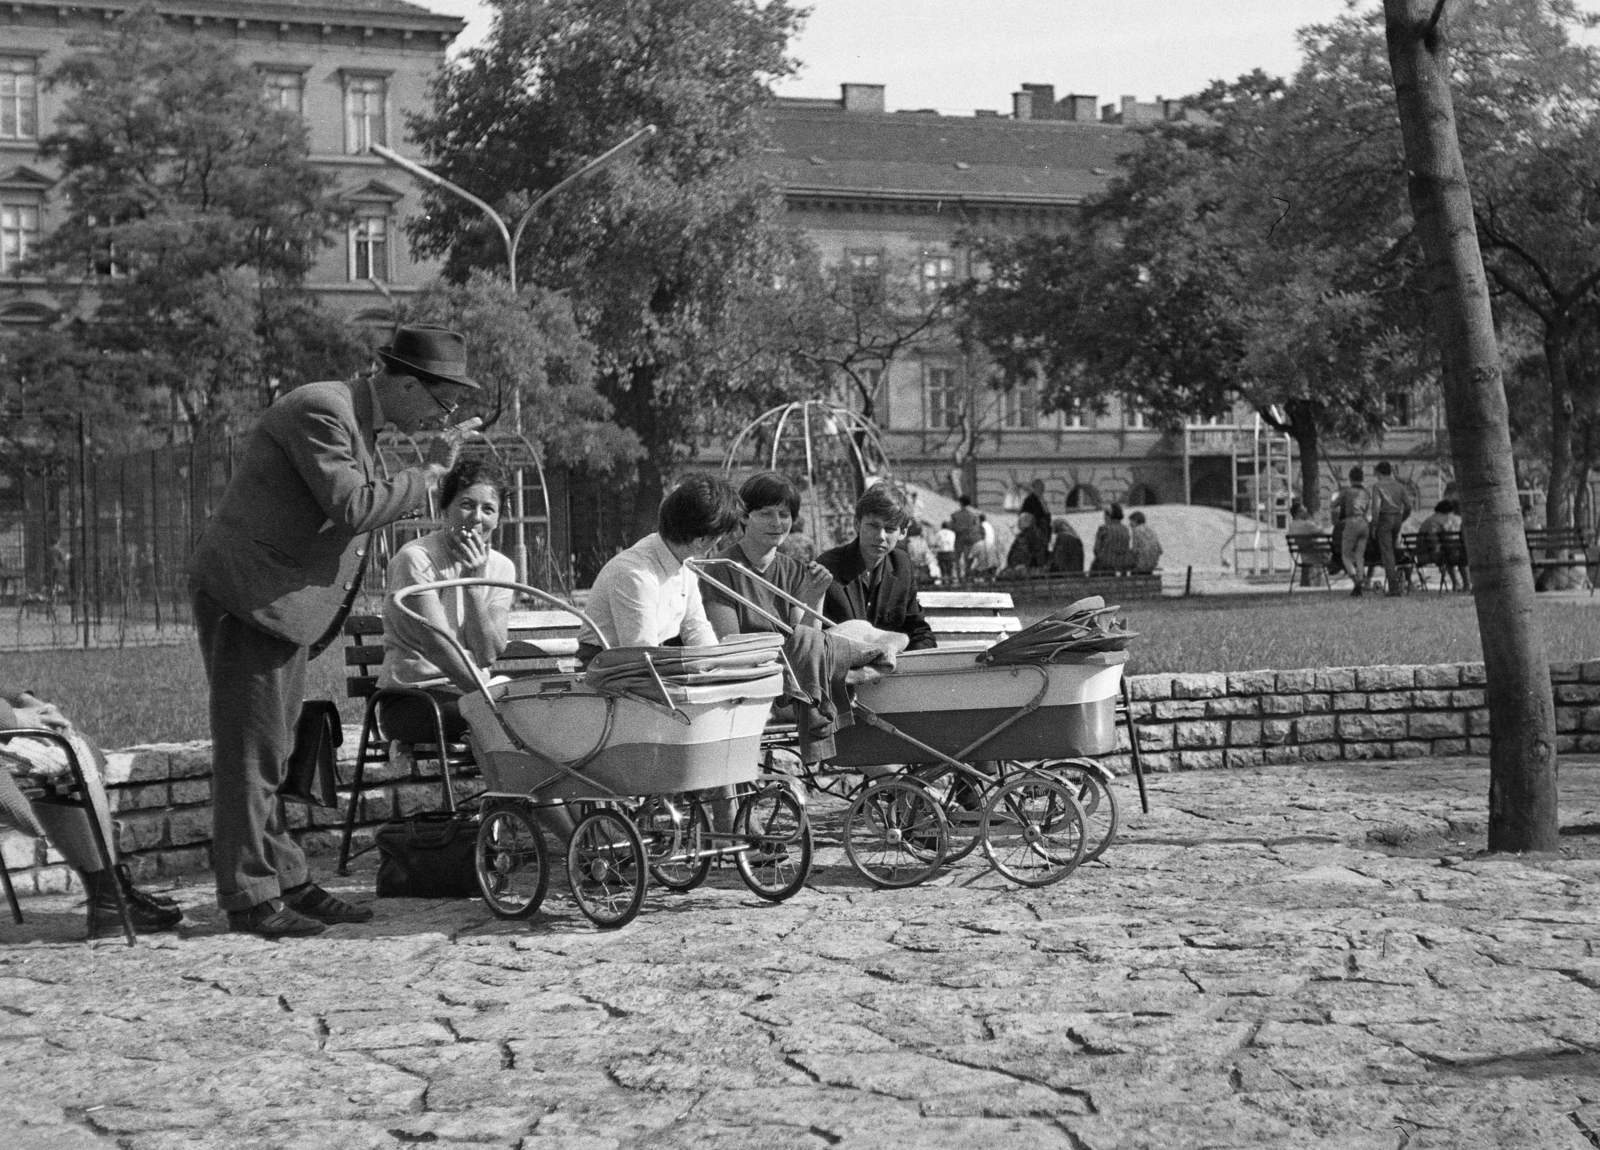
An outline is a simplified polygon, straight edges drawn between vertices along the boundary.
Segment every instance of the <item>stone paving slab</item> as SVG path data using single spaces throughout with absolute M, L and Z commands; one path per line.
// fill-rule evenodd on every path
M 640 919 L 619 933 L 593 931 L 557 884 L 533 923 L 499 923 L 475 902 L 382 901 L 375 922 L 281 944 L 226 934 L 204 888 L 179 888 L 194 926 L 130 950 L 119 942 L 81 943 L 82 909 L 67 896 L 27 899 L 24 925 L 0 924 L 0 1145 L 7 1149 L 359 1150 L 429 1145 L 560 1150 L 643 1148 L 1158 1148 L 1289 1147 L 1591 1150 L 1600 1144 L 1600 763 L 1563 764 L 1563 851 L 1526 858 L 1481 856 L 1487 772 L 1479 760 L 1434 760 L 1162 775 L 1151 779 L 1152 813 L 1140 814 L 1131 781 L 1121 786 L 1124 834 L 1102 861 L 1043 891 L 1012 887 L 971 858 L 924 888 L 877 892 L 852 874 L 837 848 L 823 849 L 810 887 L 781 907 L 758 902 L 727 873 L 691 895 L 652 894 Z M 331 886 L 370 898 L 371 872 Z

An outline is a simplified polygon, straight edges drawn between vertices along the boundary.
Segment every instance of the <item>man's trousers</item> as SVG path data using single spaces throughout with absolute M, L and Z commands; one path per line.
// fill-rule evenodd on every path
M 212 750 L 213 835 L 212 856 L 220 908 L 243 911 L 308 881 L 305 854 L 289 835 L 276 790 L 283 780 L 304 692 L 308 649 L 259 631 L 225 611 L 205 591 L 194 592 L 194 616 L 209 685 Z
M 1342 560 L 1346 574 L 1350 576 L 1357 589 L 1364 589 L 1366 585 L 1366 567 L 1365 556 L 1370 527 L 1369 520 L 1348 518 L 1342 521 L 1340 539 Z

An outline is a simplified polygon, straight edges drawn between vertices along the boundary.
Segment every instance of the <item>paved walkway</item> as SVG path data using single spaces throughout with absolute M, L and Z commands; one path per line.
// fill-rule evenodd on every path
M 7 1150 L 459 1146 L 568 1150 L 617 1148 L 1084 1148 L 1289 1147 L 1591 1150 L 1600 1144 L 1600 764 L 1564 766 L 1563 852 L 1544 858 L 1479 857 L 1487 773 L 1479 761 L 1437 760 L 1168 775 L 1151 780 L 1152 814 L 1139 815 L 1131 785 L 1124 789 L 1125 835 L 1101 863 L 1041 892 L 1011 888 L 970 859 L 934 886 L 874 892 L 827 850 L 809 888 L 783 907 L 762 906 L 726 875 L 691 896 L 652 896 L 638 922 L 615 934 L 592 931 L 559 889 L 532 926 L 494 922 L 476 903 L 382 902 L 375 923 L 281 945 L 225 934 L 202 889 L 181 889 L 195 925 L 185 936 L 126 946 L 77 942 L 81 914 L 67 898 L 32 900 L 25 926 L 0 925 L 0 1140 Z M 370 891 L 370 872 L 344 889 Z

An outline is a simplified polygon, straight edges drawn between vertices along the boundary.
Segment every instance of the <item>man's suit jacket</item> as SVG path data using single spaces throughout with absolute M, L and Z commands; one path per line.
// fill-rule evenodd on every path
M 314 645 L 341 626 L 364 569 L 368 534 L 425 505 L 429 473 L 420 466 L 383 479 L 376 462 L 376 432 L 371 391 L 366 381 L 309 383 L 286 394 L 265 412 L 250 436 L 226 490 L 190 559 L 191 586 L 204 591 L 230 614 L 271 635 L 304 646 Z
M 870 613 L 863 577 L 866 571 L 857 539 L 818 555 L 816 562 L 828 570 L 834 581 L 827 589 L 823 602 L 823 614 L 835 623 L 861 618 L 882 630 L 899 632 L 910 636 L 909 650 L 932 648 L 937 645 L 931 627 L 924 617 L 918 600 L 913 565 L 906 552 L 896 549 L 883 562 L 882 583 Z

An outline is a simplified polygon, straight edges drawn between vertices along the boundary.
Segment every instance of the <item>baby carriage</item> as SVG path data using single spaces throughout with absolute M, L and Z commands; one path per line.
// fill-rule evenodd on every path
M 1116 708 L 1129 633 L 1098 625 L 1111 609 L 1097 599 L 1082 602 L 991 648 L 978 642 L 900 654 L 893 674 L 854 689 L 853 724 L 835 733 L 835 753 L 824 763 L 806 764 L 787 737 L 769 739 L 769 755 L 791 758 L 807 786 L 849 801 L 842 836 L 847 858 L 865 878 L 884 888 L 914 885 L 980 846 L 993 869 L 1021 885 L 1041 886 L 1062 880 L 1086 858 L 1098 857 L 1116 836 L 1118 813 L 1109 770 L 1092 757 L 1113 751 Z M 724 561 L 689 563 L 690 568 L 788 634 L 791 628 L 729 585 L 744 578 L 817 618 L 826 627 L 833 624 L 749 570 Z M 716 579 L 712 571 L 724 571 L 735 578 Z
M 458 586 L 503 586 L 588 617 L 535 587 L 486 579 L 452 579 L 407 587 L 392 596 L 399 610 L 455 645 L 481 685 L 459 701 L 472 756 L 486 782 L 474 859 L 480 889 L 490 911 L 501 918 L 531 917 L 546 894 L 549 872 L 545 842 L 534 811 L 571 803 L 576 820 L 566 850 L 566 871 L 579 910 L 600 927 L 622 927 L 640 911 L 650 874 L 672 889 L 686 889 L 704 879 L 714 859 L 731 856 L 742 879 L 759 896 L 777 902 L 799 891 L 808 875 L 812 845 L 803 805 L 786 780 L 762 780 L 761 734 L 782 682 L 776 636 L 753 636 L 714 647 L 606 649 L 584 673 L 489 679 L 451 636 L 405 603 L 413 595 Z M 701 806 L 682 793 L 729 786 L 744 788 L 730 831 L 713 831 Z

